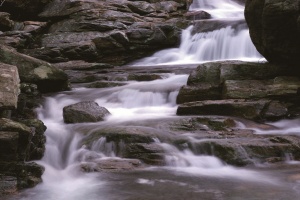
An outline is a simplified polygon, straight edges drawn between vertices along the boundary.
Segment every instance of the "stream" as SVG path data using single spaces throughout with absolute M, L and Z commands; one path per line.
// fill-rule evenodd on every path
M 37 111 L 39 118 L 47 125 L 46 137 L 47 135 L 46 151 L 42 160 L 36 162 L 45 167 L 45 171 L 42 182 L 34 188 L 25 190 L 18 195 L 7 197 L 5 200 L 116 200 L 183 200 L 214 199 L 219 200 L 228 199 L 232 200 L 249 199 L 298 199 L 300 194 L 300 188 L 298 163 L 292 163 L 280 166 L 268 166 L 234 167 L 211 155 L 196 155 L 188 148 L 181 150 L 162 138 L 167 137 L 180 137 L 174 133 L 167 132 L 163 125 L 184 118 L 176 115 L 176 98 L 180 88 L 187 83 L 188 74 L 180 73 L 161 73 L 162 79 L 144 82 L 127 81 L 126 85 L 110 88 L 92 89 L 78 86 L 71 91 L 64 92 L 46 97 L 43 105 Z M 180 47 L 159 51 L 150 57 L 139 60 L 133 63 L 135 70 L 152 66 L 163 69 L 164 65 L 192 64 L 210 61 L 235 59 L 236 60 L 259 61 L 264 60 L 255 49 L 251 41 L 247 27 L 241 26 L 228 26 L 208 32 L 194 33 L 195 25 L 183 30 Z M 165 165 L 153 167 L 146 166 L 134 170 L 94 172 L 87 173 L 82 170 L 83 165 L 109 159 L 122 160 L 119 149 L 122 144 L 114 144 L 101 137 L 89 146 L 83 144 L 86 137 L 96 130 L 100 130 L 104 127 L 135 127 L 143 129 L 155 129 L 161 136 L 153 136 L 153 142 L 164 150 L 164 157 Z M 62 110 L 65 106 L 87 100 L 96 102 L 110 111 L 111 115 L 104 122 L 73 124 L 64 124 Z M 204 10 L 212 14 L 213 19 L 235 21 L 243 19 L 243 6 L 230 0 L 194 0 L 190 7 L 190 11 Z M 276 124 L 284 129 L 291 129 L 291 125 L 298 122 L 284 121 Z M 269 134 L 268 131 L 257 130 L 257 134 Z M 189 136 L 191 140 L 197 140 L 191 133 Z M 287 133 L 294 130 L 287 130 Z M 297 128 L 296 124 L 293 128 Z

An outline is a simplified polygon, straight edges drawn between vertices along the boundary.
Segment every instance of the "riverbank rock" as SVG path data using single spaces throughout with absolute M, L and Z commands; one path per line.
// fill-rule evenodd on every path
M 104 0 L 106 1 L 84 1 L 82 0 L 70 1 L 65 0 L 61 1 L 55 0 L 46 5 L 43 11 L 39 14 L 39 18 L 44 21 L 51 21 L 48 26 L 47 33 L 39 37 L 35 37 L 36 40 L 32 42 L 24 52 L 29 55 L 51 62 L 65 62 L 73 60 L 83 60 L 91 62 L 101 62 L 113 64 L 123 64 L 150 54 L 158 50 L 165 48 L 172 47 L 179 44 L 181 29 L 187 26 L 188 22 L 183 16 L 186 11 L 186 1 L 181 0 L 175 1 L 157 1 L 153 2 L 141 1 L 122 1 L 121 5 L 119 1 Z
M 34 83 L 38 86 L 38 90 L 42 92 L 51 92 L 64 90 L 68 89 L 68 79 L 66 74 L 62 71 L 54 67 L 50 64 L 44 61 L 22 54 L 11 48 L 2 45 L 0 48 L 0 58 L 1 62 L 17 66 L 21 82 Z
M 246 0 L 245 17 L 250 30 L 250 35 L 253 42 L 257 49 L 269 62 L 276 63 L 293 65 L 297 69 L 300 62 L 300 37 L 299 24 L 300 26 L 299 17 L 299 6 L 300 0 L 291 0 L 287 1 L 283 0 L 265 1 L 267 0 Z
M 88 101 L 84 101 L 86 102 L 81 102 L 71 105 L 67 106 L 63 108 L 63 115 L 65 123 L 76 123 L 91 122 L 95 122 L 102 121 L 109 115 L 110 115 L 109 111 L 105 108 L 104 107 L 100 107 L 96 102 Z
M 34 159 L 40 159 L 43 155 L 44 151 L 45 139 L 44 132 L 46 128 L 41 121 L 37 120 L 30 120 L 24 121 L 27 125 L 8 119 L 4 118 L 0 118 L 0 194 L 6 194 L 13 193 L 20 189 L 32 187 L 41 182 L 41 178 L 44 168 L 34 163 L 28 162 Z
M 224 61 L 220 62 L 205 63 L 198 66 L 190 75 L 187 82 L 187 86 L 181 88 L 177 97 L 177 103 L 180 104 L 177 111 L 177 115 L 225 115 L 243 117 L 247 119 L 259 120 L 272 119 L 273 120 L 291 116 L 295 117 L 300 114 L 297 110 L 300 106 L 298 102 L 299 98 L 300 78 L 295 72 L 292 66 L 285 66 L 284 68 L 280 65 L 276 65 L 268 63 L 254 63 L 238 61 Z
M 6 109 L 7 110 L 17 109 L 18 98 L 19 92 L 20 94 L 19 87 L 19 83 L 20 81 L 17 67 L 10 65 L 0 63 L 0 118 L 2 114 L 3 116 Z

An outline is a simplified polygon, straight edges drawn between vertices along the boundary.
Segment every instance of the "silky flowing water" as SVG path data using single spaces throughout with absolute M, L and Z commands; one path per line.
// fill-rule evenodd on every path
M 90 149 L 81 143 L 85 136 L 99 127 L 132 126 L 158 127 L 157 124 L 181 118 L 175 114 L 177 109 L 176 97 L 181 86 L 186 84 L 188 74 L 162 74 L 163 79 L 146 82 L 129 81 L 127 85 L 111 88 L 98 89 L 78 88 L 51 96 L 46 97 L 44 103 L 37 111 L 39 118 L 47 125 L 46 137 L 47 135 L 46 151 L 42 160 L 36 162 L 45 167 L 43 182 L 34 188 L 22 191 L 19 195 L 9 197 L 5 199 L 44 200 L 136 200 L 140 199 L 147 200 L 159 199 L 163 200 L 204 199 L 233 199 L 298 199 L 300 194 L 300 184 L 295 177 L 299 176 L 298 165 L 293 163 L 274 168 L 266 166 L 247 168 L 239 168 L 228 165 L 221 160 L 213 156 L 203 155 L 196 155 L 188 149 L 181 151 L 171 144 L 162 142 L 157 138 L 153 138 L 153 142 L 161 146 L 166 151 L 165 158 L 166 166 L 156 167 L 148 167 L 131 171 L 86 173 L 81 170 L 81 164 L 110 158 L 121 159 L 116 152 L 114 145 L 101 138 L 93 143 Z M 137 65 L 144 66 L 171 63 L 196 63 L 214 60 L 238 59 L 247 60 L 255 59 L 260 61 L 261 57 L 256 51 L 251 42 L 247 29 L 236 30 L 229 26 L 224 28 L 210 32 L 192 34 L 193 26 L 183 30 L 181 47 L 161 51 L 148 58 L 138 61 Z M 100 105 L 107 108 L 112 114 L 104 122 L 92 123 L 71 124 L 67 125 L 63 121 L 62 110 L 64 106 L 86 100 L 96 101 Z M 229 0 L 196 0 L 189 9 L 194 10 L 202 9 L 212 13 L 214 18 L 242 18 L 243 6 Z M 289 133 L 298 128 L 294 121 L 283 121 L 276 124 Z M 269 134 L 261 130 L 256 130 L 258 134 Z M 161 134 L 165 134 L 162 129 Z

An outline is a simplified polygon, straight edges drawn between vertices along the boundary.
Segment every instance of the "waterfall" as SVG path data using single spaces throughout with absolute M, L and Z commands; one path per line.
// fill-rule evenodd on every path
M 257 51 L 250 38 L 249 31 L 246 27 L 241 28 L 228 25 L 228 26 L 220 29 L 208 32 L 202 32 L 194 33 L 196 31 L 194 26 L 190 26 L 186 29 L 182 31 L 181 38 L 181 45 L 177 48 L 173 48 L 160 51 L 149 57 L 137 61 L 133 64 L 137 66 L 163 65 L 172 64 L 174 65 L 179 64 L 187 64 L 201 63 L 210 61 L 227 60 L 233 60 L 256 61 L 262 60 L 263 58 Z M 195 0 L 190 6 L 190 11 L 203 10 L 211 14 L 214 19 L 223 19 L 227 20 L 229 19 L 238 21 L 244 18 L 244 12 L 243 14 L 244 7 L 230 0 Z M 210 23 L 219 23 L 212 20 Z
M 231 0 L 194 0 L 189 9 L 190 11 L 201 10 L 205 11 L 209 13 L 214 17 L 212 18 L 243 18 L 244 16 L 244 6 L 241 5 Z

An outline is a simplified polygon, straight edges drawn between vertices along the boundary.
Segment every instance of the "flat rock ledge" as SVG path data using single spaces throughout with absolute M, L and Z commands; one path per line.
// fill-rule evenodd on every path
M 282 67 L 282 66 L 266 63 L 256 63 L 237 61 L 225 61 L 221 62 L 214 62 L 201 64 L 190 75 L 187 82 L 187 85 L 182 87 L 177 98 L 177 103 L 180 104 L 177 111 L 177 115 L 217 115 L 241 117 L 246 119 L 257 120 L 276 120 L 288 117 L 296 117 L 300 115 L 299 108 L 300 108 L 299 99 L 300 77 L 296 74 L 294 69 L 288 66 Z

